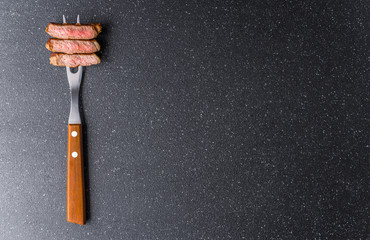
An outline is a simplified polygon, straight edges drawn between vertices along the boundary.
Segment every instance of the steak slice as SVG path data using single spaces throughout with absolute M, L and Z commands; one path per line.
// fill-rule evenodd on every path
M 102 27 L 100 23 L 85 24 L 67 24 L 49 23 L 45 31 L 51 36 L 55 38 L 64 39 L 91 39 L 96 38 L 98 34 L 102 31 Z
M 94 53 L 90 54 L 73 54 L 55 53 L 51 53 L 50 60 L 50 64 L 57 66 L 66 66 L 70 67 L 87 66 L 98 64 L 101 62 L 100 58 L 95 54 Z
M 69 54 L 80 53 L 92 53 L 96 52 L 100 50 L 100 46 L 98 42 L 95 40 L 68 40 L 54 39 L 50 38 L 46 44 L 45 47 L 49 50 L 53 52 L 60 52 Z

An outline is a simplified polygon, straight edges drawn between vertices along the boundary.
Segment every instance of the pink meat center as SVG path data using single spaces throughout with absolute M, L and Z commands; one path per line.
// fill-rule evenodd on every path
M 73 53 L 86 53 L 95 52 L 96 49 L 94 43 L 92 42 L 86 41 L 66 40 L 58 41 L 60 40 L 55 40 L 53 44 L 54 50 L 58 52 Z
M 93 26 L 78 26 L 78 27 L 71 25 L 63 26 L 51 25 L 51 27 L 50 31 L 55 33 L 55 35 L 59 38 L 64 38 L 66 37 L 74 39 L 89 39 L 94 37 L 94 31 Z

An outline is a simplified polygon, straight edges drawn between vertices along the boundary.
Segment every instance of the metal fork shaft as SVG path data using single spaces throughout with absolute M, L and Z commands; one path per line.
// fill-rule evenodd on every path
M 81 119 L 79 109 L 79 87 L 80 86 L 71 88 L 70 92 L 71 98 L 69 119 L 68 123 L 71 124 L 81 124 Z

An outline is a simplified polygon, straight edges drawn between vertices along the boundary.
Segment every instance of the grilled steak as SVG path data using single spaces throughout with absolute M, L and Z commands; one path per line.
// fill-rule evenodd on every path
M 69 55 L 71 54 L 57 53 L 51 53 L 50 62 L 50 64 L 57 66 L 66 66 L 70 67 L 87 66 L 98 64 L 101 62 L 99 57 L 95 54 L 94 53 L 90 54 L 75 54 Z
M 51 36 L 55 38 L 64 39 L 91 39 L 96 38 L 98 34 L 102 31 L 102 28 L 100 23 L 87 24 L 86 25 L 80 24 L 67 24 L 49 23 L 49 24 L 46 29 L 46 32 Z
M 92 53 L 96 52 L 100 50 L 100 46 L 98 42 L 95 40 L 68 40 L 54 39 L 50 38 L 46 44 L 45 47 L 49 50 L 53 52 L 60 52 L 69 54 L 78 53 Z

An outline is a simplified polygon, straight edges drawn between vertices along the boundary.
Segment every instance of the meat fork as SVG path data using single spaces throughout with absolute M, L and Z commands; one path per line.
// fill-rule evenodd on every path
M 68 151 L 67 160 L 67 221 L 73 223 L 84 225 L 86 221 L 85 198 L 84 173 L 83 159 L 82 128 L 81 119 L 79 109 L 79 91 L 82 78 L 83 66 L 79 66 L 77 72 L 72 73 L 70 67 L 66 67 L 67 75 L 70 88 L 71 100 L 70 111 L 68 123 L 68 142 L 67 153 Z M 77 24 L 80 24 L 80 18 L 78 14 L 77 19 Z M 65 17 L 63 14 L 63 23 L 67 23 Z

